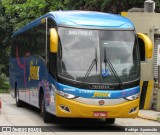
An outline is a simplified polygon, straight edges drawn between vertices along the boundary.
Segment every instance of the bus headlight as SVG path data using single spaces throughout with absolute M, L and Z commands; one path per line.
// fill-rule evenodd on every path
M 68 93 L 62 92 L 64 91 L 58 91 L 55 87 L 54 91 L 59 95 L 69 99 L 73 99 L 77 97 L 76 96 Z
M 140 97 L 140 93 L 137 93 L 137 94 L 126 97 L 124 99 L 131 101 L 136 99 Z

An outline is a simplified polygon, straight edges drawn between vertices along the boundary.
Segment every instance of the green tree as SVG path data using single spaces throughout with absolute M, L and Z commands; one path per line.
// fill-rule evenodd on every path
M 8 64 L 9 48 L 10 36 L 12 31 L 12 27 L 11 26 L 8 22 L 9 18 L 8 19 L 5 15 L 5 9 L 2 4 L 0 0 L 0 25 L 1 23 L 0 28 L 0 51 L 1 49 L 0 56 L 0 74 L 4 73 L 8 75 Z
M 143 8 L 144 6 L 144 1 L 146 0 L 64 0 L 64 5 L 65 9 L 69 9 L 69 10 L 73 9 L 78 10 L 86 10 L 99 11 L 103 12 L 114 13 L 118 14 L 123 11 L 127 11 L 132 8 L 134 7 Z M 156 10 L 154 11 L 159 12 L 160 12 L 160 2 L 159 0 L 155 0 L 156 6 Z
M 154 0 L 156 5 L 155 7 L 155 11 L 160 13 L 160 1 L 158 0 Z
M 10 17 L 10 18 L 9 22 L 13 25 L 13 29 L 16 30 L 20 28 L 26 24 L 41 16 L 50 11 L 58 10 L 57 9 L 58 7 L 62 7 L 61 2 L 62 1 L 52 0 L 3 0 L 2 2 L 5 8 L 5 14 Z
M 0 51 L 1 49 L 0 56 L 0 89 L 8 90 L 9 86 L 9 84 L 7 82 L 7 76 L 5 75 L 8 75 L 8 64 L 9 48 L 9 41 L 10 41 L 8 37 L 10 36 L 11 32 L 12 31 L 9 23 L 8 24 L 8 20 L 6 16 L 5 15 L 5 10 L 4 5 L 3 7 L 1 0 L 0 2 L 0 25 L 1 23 L 0 28 Z

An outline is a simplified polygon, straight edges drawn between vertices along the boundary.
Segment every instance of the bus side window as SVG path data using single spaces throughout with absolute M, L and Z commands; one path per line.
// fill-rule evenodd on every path
M 30 36 L 29 34 L 30 40 L 31 51 L 32 55 L 36 55 L 35 51 L 36 49 L 35 50 L 36 44 L 36 39 L 35 41 L 36 37 L 36 32 L 35 28 L 34 28 L 30 30 Z
M 31 30 L 31 37 L 30 35 L 31 41 L 31 45 L 32 53 L 33 55 L 37 55 L 41 57 L 41 58 L 45 60 L 45 40 L 46 42 L 45 35 L 45 24 L 40 24 L 40 25 L 36 27 Z
M 15 37 L 14 36 L 11 44 L 11 57 L 14 58 L 16 57 L 16 42 L 17 42 Z
M 30 45 L 30 41 L 29 43 L 30 39 L 30 35 L 29 37 L 30 31 L 31 30 L 29 30 L 25 32 L 23 36 L 25 37 L 23 37 L 24 39 L 24 54 L 25 58 L 29 57 L 31 55 L 30 52 L 31 54 Z

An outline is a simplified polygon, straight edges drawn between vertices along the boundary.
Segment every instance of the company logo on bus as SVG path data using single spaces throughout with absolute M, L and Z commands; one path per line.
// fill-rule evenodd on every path
M 105 104 L 105 101 L 103 100 L 99 100 L 98 104 L 99 102 L 99 106 L 100 104 L 101 106 Z
M 92 97 L 110 97 L 111 95 L 111 93 L 105 92 L 94 92 L 94 96 Z

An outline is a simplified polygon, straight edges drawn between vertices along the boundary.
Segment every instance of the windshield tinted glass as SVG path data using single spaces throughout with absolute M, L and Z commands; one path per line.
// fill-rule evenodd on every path
M 66 28 L 60 27 L 58 31 L 59 32 L 60 42 L 58 64 L 58 72 L 59 76 L 68 79 L 82 82 L 87 72 L 91 66 L 93 63 L 93 66 L 90 73 L 87 75 L 86 83 L 117 83 L 116 79 L 108 69 L 108 68 L 104 61 L 105 57 L 110 60 L 118 75 L 122 80 L 124 82 L 133 80 L 139 78 L 139 62 L 137 52 L 137 47 L 135 39 L 135 35 L 133 31 L 109 31 L 81 29 L 71 28 Z M 93 62 L 97 56 L 97 62 Z

